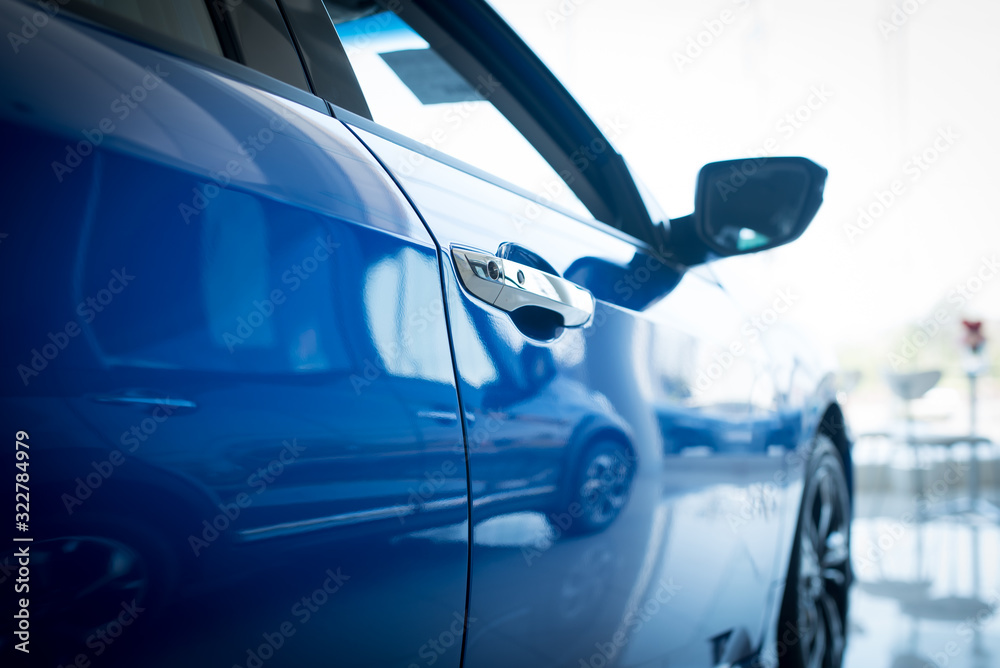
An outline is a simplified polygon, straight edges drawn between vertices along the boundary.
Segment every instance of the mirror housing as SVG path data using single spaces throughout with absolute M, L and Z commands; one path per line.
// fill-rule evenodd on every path
M 765 157 L 709 163 L 700 170 L 697 182 L 694 214 L 681 220 L 693 227 L 698 240 L 705 250 L 704 260 L 710 259 L 709 254 L 725 257 L 762 251 L 788 243 L 799 237 L 806 229 L 821 205 L 827 170 L 808 159 L 800 157 Z

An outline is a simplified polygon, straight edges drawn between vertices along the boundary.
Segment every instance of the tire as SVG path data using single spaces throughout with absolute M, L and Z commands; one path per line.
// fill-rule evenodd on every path
M 801 506 L 778 625 L 778 653 L 781 668 L 841 668 L 846 643 L 846 631 L 848 592 L 851 581 L 850 548 L 851 503 L 842 459 L 832 442 L 826 436 L 817 436 L 814 450 L 809 460 Z
M 572 501 L 580 505 L 580 514 L 566 531 L 571 534 L 591 533 L 605 529 L 616 519 L 628 500 L 635 466 L 633 460 L 624 446 L 614 441 L 601 441 L 588 448 L 575 477 L 572 488 Z

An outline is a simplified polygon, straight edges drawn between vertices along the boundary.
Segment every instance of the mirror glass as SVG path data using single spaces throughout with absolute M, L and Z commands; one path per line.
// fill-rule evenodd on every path
M 699 176 L 699 188 L 696 209 L 700 237 L 714 250 L 725 255 L 747 253 L 787 243 L 800 235 L 814 215 L 821 199 L 825 170 L 804 158 L 770 158 L 727 161 L 706 165 Z

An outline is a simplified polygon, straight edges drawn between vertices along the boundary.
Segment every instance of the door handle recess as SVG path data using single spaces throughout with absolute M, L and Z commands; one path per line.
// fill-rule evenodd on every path
M 453 260 L 460 278 L 466 289 L 480 299 L 504 311 L 511 312 L 527 306 L 537 307 L 562 315 L 565 327 L 575 327 L 585 324 L 594 313 L 595 301 L 590 292 L 560 277 L 508 259 L 503 259 L 491 254 L 461 249 L 452 249 Z

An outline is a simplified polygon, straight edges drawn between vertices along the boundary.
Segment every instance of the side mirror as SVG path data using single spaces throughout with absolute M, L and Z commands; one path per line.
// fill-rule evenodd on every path
M 709 163 L 700 170 L 697 183 L 693 226 L 699 240 L 714 254 L 724 257 L 761 251 L 788 243 L 799 237 L 806 229 L 821 205 L 827 170 L 808 159 L 800 157 L 767 157 Z

